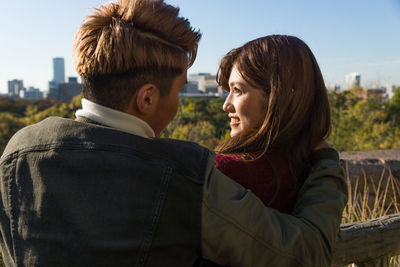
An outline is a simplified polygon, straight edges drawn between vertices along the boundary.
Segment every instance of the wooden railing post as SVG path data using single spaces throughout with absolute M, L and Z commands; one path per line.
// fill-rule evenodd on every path
M 365 262 L 352 264 L 355 266 L 358 267 L 389 267 L 390 259 L 392 257 L 386 256 L 382 256 L 382 257 Z
M 362 222 L 350 223 L 341 225 L 341 236 L 337 241 L 334 251 L 333 262 L 332 266 L 341 266 L 354 263 L 354 266 L 363 267 L 384 267 L 389 266 L 390 257 L 400 255 L 400 214 L 394 214 L 383 217 Z

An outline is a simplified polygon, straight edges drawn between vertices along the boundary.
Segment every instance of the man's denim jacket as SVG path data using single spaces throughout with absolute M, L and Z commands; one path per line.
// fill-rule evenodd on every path
M 336 152 L 330 148 L 315 152 L 310 173 L 301 190 L 292 215 L 283 214 L 264 206 L 258 198 L 213 167 L 214 153 L 194 143 L 159 138 L 147 139 L 98 125 L 53 117 L 19 131 L 10 141 L 0 161 L 0 188 L 1 192 L 0 213 L 0 243 L 4 261 L 7 266 L 194 266 L 204 264 L 203 258 L 221 264 L 228 264 L 232 266 L 329 266 L 343 208 L 347 200 L 346 186 Z

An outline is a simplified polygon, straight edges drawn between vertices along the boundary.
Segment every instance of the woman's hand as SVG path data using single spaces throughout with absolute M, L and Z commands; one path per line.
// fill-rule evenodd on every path
M 331 147 L 327 142 L 327 141 L 323 139 L 315 148 L 314 146 L 314 151 L 324 148 L 331 148 Z

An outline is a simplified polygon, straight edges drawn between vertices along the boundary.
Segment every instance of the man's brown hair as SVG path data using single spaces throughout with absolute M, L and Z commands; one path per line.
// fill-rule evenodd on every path
M 215 150 L 220 153 L 255 153 L 259 157 L 265 154 L 270 147 L 278 147 L 287 153 L 289 158 L 292 173 L 299 177 L 304 173 L 311 152 L 321 141 L 329 135 L 331 126 L 330 111 L 327 92 L 322 75 L 316 60 L 309 47 L 297 37 L 281 35 L 270 35 L 249 42 L 238 48 L 231 50 L 221 61 L 217 77 L 217 81 L 225 90 L 229 91 L 229 79 L 233 67 L 236 66 L 243 79 L 251 86 L 265 92 L 267 96 L 265 106 L 266 115 L 262 124 L 258 129 L 247 129 L 245 133 L 235 136 L 220 144 Z
M 76 70 L 82 79 L 84 97 L 92 101 L 115 109 L 124 110 L 137 89 L 147 83 L 153 83 L 159 88 L 162 95 L 168 94 L 173 80 L 193 64 L 197 54 L 198 43 L 201 37 L 200 33 L 192 28 L 188 20 L 179 16 L 179 8 L 168 5 L 161 0 L 121 0 L 117 2 L 111 2 L 98 7 L 86 19 L 76 34 L 73 49 L 73 59 Z

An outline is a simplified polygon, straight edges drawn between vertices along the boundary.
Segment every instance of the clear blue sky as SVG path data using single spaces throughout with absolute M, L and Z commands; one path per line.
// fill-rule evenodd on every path
M 316 57 L 327 84 L 335 83 L 344 84 L 344 75 L 353 72 L 360 72 L 362 86 L 369 87 L 390 83 L 400 86 L 400 0 L 300 0 L 166 0 L 171 4 L 180 7 L 182 16 L 188 17 L 194 27 L 200 29 L 203 34 L 196 62 L 189 72 L 216 72 L 219 60 L 229 50 L 257 37 L 273 34 L 286 34 L 298 36 L 308 44 Z M 84 17 L 90 13 L 90 8 L 106 2 L 97 0 L 23 0 L 9 1 L 4 0 L 0 9 L 0 93 L 7 92 L 7 80 L 23 78 L 25 87 L 30 86 L 38 87 L 43 91 L 48 90 L 48 81 L 52 79 L 52 57 L 64 57 L 66 64 L 66 76 L 78 76 L 73 68 L 71 58 L 73 37 Z

